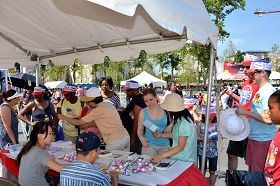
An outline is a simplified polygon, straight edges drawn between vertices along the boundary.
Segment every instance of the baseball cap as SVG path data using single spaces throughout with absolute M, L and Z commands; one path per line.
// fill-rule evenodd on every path
M 77 90 L 77 86 L 74 85 L 70 85 L 68 84 L 64 86 L 62 93 L 65 94 L 69 94 L 70 92 L 74 92 L 74 94 Z
M 37 86 L 39 87 L 34 87 L 34 90 L 32 94 L 35 95 L 42 95 L 45 91 L 45 89 L 44 88 Z
M 259 59 L 257 56 L 253 55 L 248 55 L 248 54 L 244 56 L 244 61 L 241 62 L 241 65 L 244 66 L 250 66 L 253 60 L 254 61 L 255 61 Z
M 129 81 L 126 81 L 124 88 L 124 90 L 133 89 L 137 89 L 141 86 L 140 85 L 137 81 L 131 80 L 127 80 Z
M 11 100 L 16 98 L 19 97 L 20 97 L 24 94 L 16 92 L 11 96 L 6 98 L 8 99 L 6 100 Z
M 265 60 L 255 60 L 257 61 L 252 61 L 251 66 L 250 64 L 250 69 L 246 72 L 254 72 L 256 70 L 266 70 L 271 71 L 272 69 L 272 65 L 269 61 Z
M 76 151 L 79 152 L 88 152 L 92 150 L 96 149 L 100 146 L 101 142 L 99 138 L 95 133 L 91 132 L 83 132 L 77 137 L 76 144 Z
M 80 99 L 81 101 L 85 101 L 86 102 L 94 100 L 95 98 L 101 96 L 101 93 L 99 88 L 93 87 L 91 88 L 90 88 L 87 90 L 85 90 L 84 95 L 85 96 L 81 96 Z

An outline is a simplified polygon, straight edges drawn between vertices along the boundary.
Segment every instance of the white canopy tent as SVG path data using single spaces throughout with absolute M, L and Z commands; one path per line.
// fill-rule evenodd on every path
M 123 60 L 138 57 L 140 51 L 144 50 L 150 54 L 154 54 L 172 51 L 181 48 L 185 43 L 187 38 L 193 41 L 201 44 L 205 44 L 210 41 L 216 47 L 218 31 L 215 25 L 210 19 L 202 1 L 198 0 L 186 0 L 176 1 L 168 0 L 164 1 L 158 0 L 140 0 L 136 1 L 126 0 L 115 0 L 111 1 L 97 0 L 91 0 L 93 3 L 83 0 L 27 0 L 23 1 L 19 0 L 0 1 L 1 8 L 0 31 L 0 62 L 1 68 L 12 67 L 16 61 L 25 66 L 31 64 L 28 55 L 34 54 L 37 55 L 42 63 L 46 62 L 50 59 L 56 64 L 72 64 L 75 58 L 80 59 L 81 63 L 86 64 L 103 63 L 105 56 L 109 56 L 111 60 Z
M 280 80 L 280 73 L 276 71 L 272 71 L 269 78 L 271 80 Z
M 64 88 L 64 87 L 67 83 L 64 81 L 53 81 L 49 82 L 46 82 L 44 85 L 48 88 L 52 89 L 56 88 L 60 88 L 60 89 Z
M 113 0 L 109 1 L 101 0 L 91 0 L 91 2 L 84 0 L 11 0 L 0 2 L 1 9 L 0 16 L 0 68 L 6 68 L 13 67 L 15 61 L 24 66 L 35 64 L 29 61 L 30 55 L 37 56 L 37 78 L 39 73 L 39 64 L 46 63 L 50 60 L 56 64 L 72 64 L 75 58 L 79 58 L 82 64 L 86 64 L 103 63 L 105 56 L 109 56 L 111 60 L 123 60 L 138 56 L 140 51 L 144 50 L 149 54 L 154 54 L 168 52 L 183 47 L 187 39 L 200 44 L 204 44 L 211 43 L 211 55 L 209 77 L 208 96 L 208 100 L 210 100 L 210 93 L 212 86 L 213 70 L 215 55 L 215 50 L 217 43 L 218 29 L 210 19 L 202 0 L 181 0 L 177 1 L 169 0 L 161 1 L 163 0 Z M 210 102 L 207 104 L 206 129 L 208 129 L 208 125 L 210 106 Z M 204 144 L 204 152 L 206 148 L 207 135 L 205 135 Z M 202 162 L 202 169 L 204 169 L 204 162 Z M 205 159 L 205 152 L 202 158 Z
M 142 72 L 136 76 L 130 79 L 125 81 L 121 81 L 120 85 L 125 85 L 125 82 L 131 80 L 137 81 L 142 87 L 145 84 L 150 85 L 148 84 L 153 83 L 154 88 L 155 87 L 166 86 L 167 84 L 167 82 L 163 80 L 157 78 L 153 76 L 145 71 Z

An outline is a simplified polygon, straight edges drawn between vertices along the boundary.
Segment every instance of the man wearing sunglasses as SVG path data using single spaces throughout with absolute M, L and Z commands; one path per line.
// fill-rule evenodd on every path
M 130 81 L 126 81 L 126 86 L 125 84 L 124 90 L 127 96 L 129 97 L 130 101 L 126 108 L 125 109 L 122 113 L 122 118 L 126 118 L 125 121 L 129 117 L 125 117 L 123 116 L 128 116 L 131 112 L 133 116 L 133 120 L 131 122 L 123 121 L 123 124 L 126 125 L 129 123 L 130 126 L 126 126 L 126 128 L 128 131 L 130 135 L 130 151 L 132 152 L 136 152 L 137 154 L 141 154 L 141 150 L 142 148 L 141 143 L 137 135 L 138 121 L 138 117 L 141 110 L 146 107 L 146 105 L 140 92 L 139 87 L 140 89 L 140 84 L 137 82 L 133 80 L 128 80 Z
M 249 171 L 254 171 L 263 172 L 269 146 L 277 130 L 276 126 L 272 124 L 269 114 L 268 100 L 271 94 L 275 92 L 275 88 L 269 83 L 269 77 L 271 73 L 272 68 L 272 64 L 268 61 L 264 60 L 256 60 L 251 63 L 250 68 L 247 72 L 252 74 L 254 81 L 260 88 L 253 98 L 251 105 L 251 112 L 240 107 L 237 111 L 237 113 L 250 117 L 249 123 L 250 125 L 250 131 L 246 154 L 246 163 L 249 167 Z
M 249 78 L 248 79 L 244 81 L 243 85 L 242 86 L 242 90 L 239 97 L 238 95 L 234 93 L 232 89 L 228 89 L 226 90 L 226 94 L 227 94 L 239 102 L 239 107 L 245 109 L 249 111 L 251 110 L 251 102 L 254 96 L 259 89 L 258 85 L 256 85 L 253 79 L 253 73 L 249 71 L 252 60 L 252 56 L 247 56 L 250 58 L 245 58 L 243 62 L 241 63 L 243 67 L 245 75 Z M 230 139 L 228 146 L 227 151 L 226 151 L 228 155 L 228 169 L 231 170 L 237 170 L 238 166 L 238 157 L 243 158 L 245 157 L 246 153 L 248 138 L 245 139 L 241 141 L 231 141 Z

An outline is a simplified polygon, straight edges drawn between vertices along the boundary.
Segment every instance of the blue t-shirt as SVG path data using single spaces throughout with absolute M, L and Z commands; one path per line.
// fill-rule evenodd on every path
M 178 144 L 179 136 L 187 136 L 187 141 L 185 146 L 183 150 L 177 154 L 171 157 L 173 159 L 182 160 L 180 161 L 196 162 L 197 158 L 197 135 L 195 126 L 193 122 L 188 121 L 184 118 L 182 116 L 182 118 L 177 120 L 177 121 L 174 125 L 172 133 L 173 133 L 173 141 L 172 148 L 173 148 L 179 145 Z
M 149 146 L 161 147 L 168 146 L 169 146 L 169 140 L 166 138 L 154 138 L 151 130 L 145 127 L 145 132 L 144 136 L 149 142 L 148 141 Z M 148 120 L 149 121 L 155 125 L 160 129 L 156 130 L 161 133 L 162 133 L 167 126 L 167 116 L 165 112 L 163 116 L 164 117 L 159 118 L 161 119 L 156 120 L 150 117 L 149 113 L 148 112 L 147 107 L 145 108 L 143 108 L 144 120 Z
M 274 124 L 270 125 L 263 123 L 252 118 L 251 117 L 249 121 L 250 127 L 250 132 L 249 139 L 251 139 L 257 141 L 268 141 L 272 140 L 277 130 L 276 126 Z M 251 112 L 261 114 L 266 110 L 268 110 L 268 100 L 272 93 L 275 92 L 275 88 L 269 83 L 266 83 L 265 85 L 261 87 L 252 100 L 251 105 Z

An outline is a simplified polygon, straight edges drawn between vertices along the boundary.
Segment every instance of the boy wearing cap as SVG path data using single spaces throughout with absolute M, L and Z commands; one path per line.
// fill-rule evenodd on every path
M 113 185 L 114 186 L 118 185 L 118 175 L 114 172 L 109 173 L 111 177 L 112 185 L 110 179 L 108 175 L 104 173 L 107 168 L 103 168 L 100 170 L 96 169 L 92 164 L 98 157 L 99 152 L 100 140 L 98 136 L 91 132 L 84 132 L 77 137 L 76 144 L 76 150 L 77 156 L 76 160 L 72 162 L 72 164 L 62 169 L 60 173 L 60 186 L 69 186 L 76 185 L 74 186 L 92 185 L 109 186 Z
M 251 110 L 251 101 L 256 93 L 259 89 L 258 84 L 257 86 L 253 80 L 253 73 L 249 71 L 248 71 L 252 62 L 251 57 L 252 59 L 251 55 L 250 58 L 245 58 L 243 62 L 241 63 L 244 68 L 244 72 L 248 79 L 243 83 L 241 92 L 240 96 L 236 95 L 231 89 L 227 89 L 226 94 L 227 94 L 239 102 L 239 106 L 249 111 Z M 245 139 L 241 141 L 234 141 L 230 140 L 228 146 L 227 151 L 226 151 L 228 155 L 228 169 L 231 170 L 237 170 L 238 166 L 238 157 L 243 158 L 245 157 L 248 139 L 247 137 L 246 139 Z
M 272 64 L 270 62 L 263 60 L 256 60 L 251 63 L 250 68 L 248 72 L 254 73 L 252 75 L 255 82 L 260 88 L 253 98 L 251 104 L 251 111 L 248 111 L 242 108 L 238 108 L 238 113 L 242 115 L 246 115 L 250 117 L 249 123 L 250 125 L 250 133 L 248 142 L 247 146 L 246 157 L 246 163 L 249 167 L 249 170 L 263 172 L 265 162 L 269 146 L 277 130 L 275 125 L 272 125 L 272 122 L 269 116 L 268 100 L 271 94 L 275 92 L 275 88 L 269 83 L 269 76 L 271 72 L 272 68 Z
M 83 100 L 90 108 L 94 108 L 88 114 L 80 119 L 75 119 L 59 114 L 58 115 L 59 118 L 67 122 L 78 126 L 87 124 L 94 121 L 101 134 L 106 145 L 106 149 L 110 151 L 113 150 L 118 150 L 129 151 L 130 143 L 130 139 L 127 131 L 123 126 L 119 115 L 115 107 L 111 103 L 107 102 L 103 102 L 103 99 L 101 95 L 100 89 L 94 87 L 85 91 L 85 95 L 80 98 L 82 102 Z

